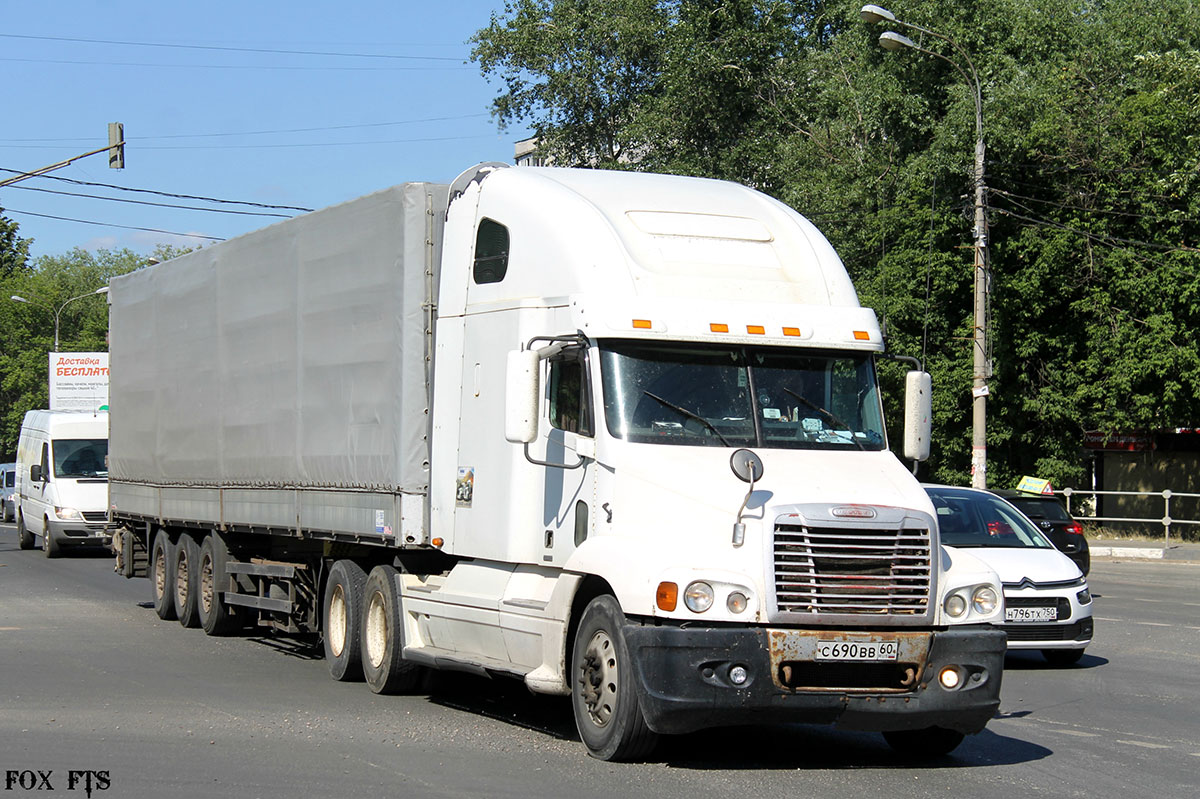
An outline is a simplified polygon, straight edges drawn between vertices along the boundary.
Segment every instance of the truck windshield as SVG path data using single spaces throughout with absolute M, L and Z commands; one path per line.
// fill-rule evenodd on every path
M 632 341 L 601 341 L 601 374 L 607 427 L 614 437 L 640 443 L 729 447 L 752 446 L 765 448 L 879 450 L 885 446 L 881 407 L 873 362 L 869 355 L 796 350 L 791 348 L 751 347 Z
M 61 478 L 107 477 L 108 473 L 106 461 L 108 450 L 108 439 L 55 439 L 53 445 L 54 475 Z

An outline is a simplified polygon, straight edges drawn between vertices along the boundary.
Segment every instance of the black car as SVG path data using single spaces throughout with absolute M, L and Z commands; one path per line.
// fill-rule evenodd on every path
M 1082 573 L 1086 576 L 1090 569 L 1090 551 L 1081 526 L 1066 510 L 1059 500 L 1050 495 L 1040 495 L 1008 490 L 997 490 L 992 492 L 1002 497 L 1015 506 L 1040 527 L 1056 547 L 1074 561 Z

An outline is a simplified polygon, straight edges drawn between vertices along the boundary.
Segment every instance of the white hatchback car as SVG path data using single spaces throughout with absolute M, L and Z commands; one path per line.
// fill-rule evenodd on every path
M 1079 661 L 1093 636 L 1092 600 L 1086 580 L 1075 563 L 1055 548 L 1046 536 L 1016 508 L 1002 498 L 981 490 L 941 486 L 924 486 L 936 509 L 942 545 L 950 547 L 971 549 L 973 554 L 997 572 L 1003 585 L 1005 608 L 1005 624 L 1009 649 L 1037 649 L 1051 665 L 1070 665 Z

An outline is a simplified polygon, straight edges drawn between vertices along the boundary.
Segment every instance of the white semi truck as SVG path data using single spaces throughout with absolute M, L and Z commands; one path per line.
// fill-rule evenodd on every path
M 117 526 L 118 571 L 150 578 L 157 614 L 218 635 L 251 623 L 320 637 L 334 679 L 364 679 L 375 693 L 414 690 L 421 667 L 517 676 L 535 693 L 570 695 L 580 737 L 594 757 L 631 760 L 648 754 L 658 735 L 744 723 L 819 722 L 883 732 L 893 747 L 918 754 L 944 753 L 984 726 L 998 706 L 1005 644 L 999 584 L 993 572 L 969 556 L 940 546 L 934 508 L 912 475 L 888 449 L 875 365 L 884 348 L 875 314 L 860 306 L 846 270 L 825 238 L 802 216 L 765 195 L 732 183 L 673 176 L 487 164 L 468 170 L 451 185 L 409 183 L 272 226 L 115 279 L 111 286 L 111 519 Z M 928 374 L 909 374 L 907 456 L 928 453 Z

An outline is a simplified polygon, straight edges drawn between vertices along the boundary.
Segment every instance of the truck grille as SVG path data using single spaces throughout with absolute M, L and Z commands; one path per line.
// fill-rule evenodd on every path
M 774 549 L 776 600 L 778 610 L 783 613 L 830 615 L 849 614 L 889 616 L 898 615 L 923 615 L 928 611 L 931 586 L 931 544 L 929 531 L 921 529 L 868 529 L 813 527 L 797 524 L 776 523 Z

